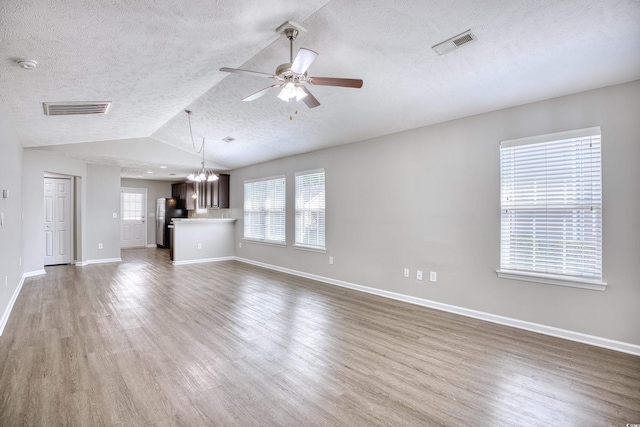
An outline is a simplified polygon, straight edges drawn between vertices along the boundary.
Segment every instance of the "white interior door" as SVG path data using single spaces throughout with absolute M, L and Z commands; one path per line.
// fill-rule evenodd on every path
M 71 182 L 71 178 L 44 178 L 44 211 L 45 265 L 68 264 L 72 262 L 72 251 L 71 247 L 72 237 L 72 228 L 71 209 L 72 203 Z
M 146 222 L 147 200 L 147 188 L 122 188 L 121 189 L 121 248 L 146 247 L 146 239 L 147 229 Z

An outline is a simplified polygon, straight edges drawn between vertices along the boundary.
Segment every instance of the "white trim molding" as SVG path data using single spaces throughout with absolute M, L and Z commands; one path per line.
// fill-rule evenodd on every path
M 325 283 L 372 294 L 417 305 L 461 315 L 503 325 L 582 343 L 640 356 L 640 345 L 633 344 L 609 339 L 549 326 L 460 307 L 398 293 L 383 290 L 316 275 L 286 268 L 239 257 L 234 257 L 237 261 L 296 276 L 311 279 Z
M 30 272 L 27 272 L 23 274 L 19 283 L 14 292 L 4 313 L 0 321 L 0 336 L 2 335 L 9 318 L 14 305 L 20 293 L 26 278 L 31 277 L 42 275 L 46 274 L 46 271 L 43 269 Z
M 100 259 L 81 261 L 83 262 L 77 262 L 76 265 L 78 267 L 85 266 L 93 264 L 114 263 L 118 262 L 122 262 L 122 260 L 119 256 L 118 258 Z
M 147 243 L 146 248 L 157 248 L 157 245 L 155 244 L 148 244 Z
M 201 259 L 186 260 L 180 261 L 173 261 L 172 264 L 177 266 L 178 265 L 183 265 L 203 263 L 207 263 L 225 261 L 233 260 L 237 259 L 233 256 L 228 256 L 224 257 L 221 257 Z
M 607 286 L 607 283 L 597 280 L 593 280 L 585 278 L 579 277 L 562 276 L 549 274 L 529 272 L 523 272 L 512 270 L 497 270 L 496 272 L 498 277 L 516 280 L 535 282 L 553 285 L 565 286 L 592 290 L 605 291 Z
M 41 275 L 45 275 L 46 273 L 45 269 L 40 269 L 42 270 L 37 270 L 29 272 L 24 273 L 23 275 L 23 279 L 25 278 L 37 276 Z

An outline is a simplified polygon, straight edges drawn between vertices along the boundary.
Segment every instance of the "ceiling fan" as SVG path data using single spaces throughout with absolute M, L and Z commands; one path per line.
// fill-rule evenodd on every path
M 307 107 L 314 108 L 320 105 L 319 101 L 314 97 L 304 84 L 306 83 L 321 86 L 332 86 L 352 88 L 361 88 L 363 84 L 362 79 L 355 79 L 324 77 L 311 77 L 307 76 L 307 70 L 319 54 L 306 48 L 300 48 L 294 60 L 293 57 L 293 42 L 298 34 L 298 29 L 294 28 L 292 23 L 285 23 L 281 28 L 286 25 L 283 32 L 290 42 L 290 62 L 279 65 L 274 74 L 271 74 L 248 70 L 223 67 L 220 71 L 232 73 L 244 74 L 278 80 L 278 83 L 269 86 L 243 99 L 243 101 L 254 101 L 273 89 L 280 88 L 278 97 L 288 103 L 292 98 L 298 101 L 303 100 Z

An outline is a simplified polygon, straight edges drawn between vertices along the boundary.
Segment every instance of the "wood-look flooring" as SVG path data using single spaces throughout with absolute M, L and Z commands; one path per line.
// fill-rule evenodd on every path
M 422 425 L 475 426 L 582 426 L 640 424 L 640 357 L 620 353 L 412 305 L 291 276 L 232 261 L 197 265 L 171 266 L 166 249 L 124 250 L 122 264 L 47 267 L 47 275 L 27 279 L 0 341 L 0 425 L 155 426 L 244 426 L 267 425 L 308 426 Z

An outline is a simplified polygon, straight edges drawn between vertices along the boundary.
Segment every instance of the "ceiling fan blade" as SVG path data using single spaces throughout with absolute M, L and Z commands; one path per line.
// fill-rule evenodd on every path
M 299 87 L 304 91 L 307 96 L 303 99 L 304 103 L 306 104 L 308 108 L 314 108 L 320 105 L 319 101 L 315 98 L 307 88 L 301 85 Z
M 298 53 L 291 66 L 291 72 L 298 74 L 304 74 L 319 54 L 306 48 L 300 48 Z
M 241 69 L 237 69 L 225 67 L 224 67 L 220 69 L 220 71 L 225 72 L 241 74 L 245 74 L 252 75 L 258 77 L 276 78 L 278 77 L 272 74 L 271 74 Z
M 257 99 L 265 95 L 269 90 L 277 87 L 281 87 L 281 84 L 276 84 L 271 86 L 270 86 L 263 89 L 241 100 L 244 101 L 252 101 Z
M 316 85 L 331 86 L 343 87 L 354 88 L 361 88 L 363 85 L 363 80 L 359 79 L 333 78 L 327 77 L 308 77 L 306 81 L 309 83 Z

